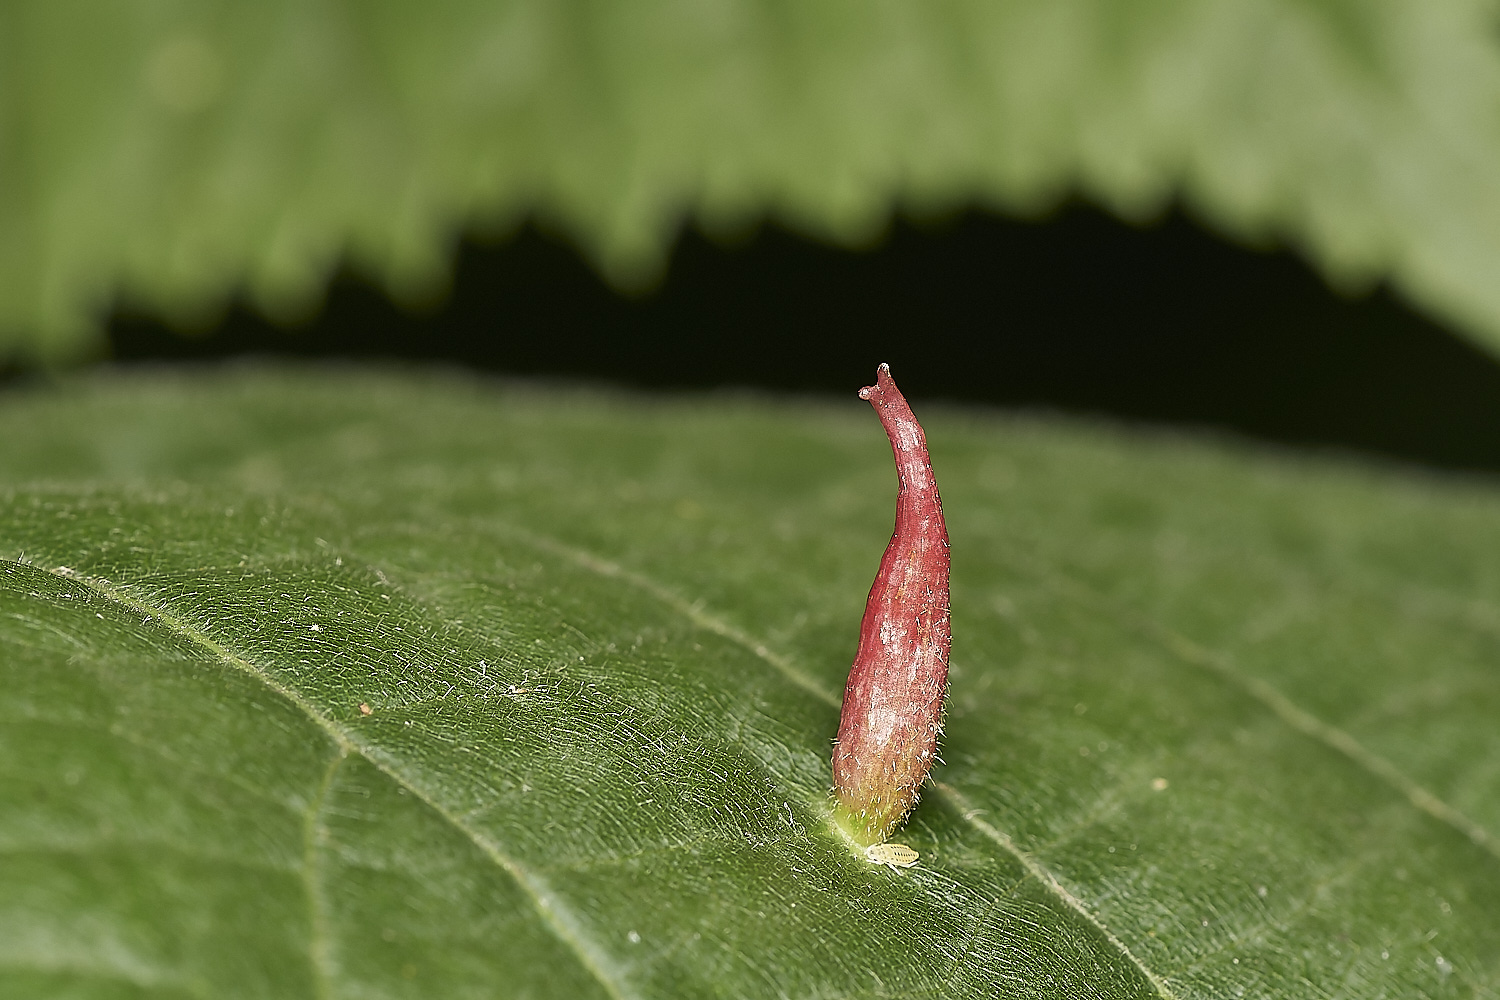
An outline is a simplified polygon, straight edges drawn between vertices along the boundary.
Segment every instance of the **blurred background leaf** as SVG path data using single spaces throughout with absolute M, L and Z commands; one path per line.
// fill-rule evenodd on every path
M 6 69 L 0 119 L 0 351 L 12 357 L 58 360 L 98 351 L 101 317 L 120 299 L 190 327 L 210 323 L 236 294 L 284 322 L 313 313 L 332 269 L 344 262 L 412 305 L 440 298 L 459 233 L 505 234 L 528 217 L 569 235 L 620 288 L 645 288 L 660 277 L 672 237 L 686 218 L 721 238 L 745 234 L 763 217 L 844 245 L 867 245 L 883 233 L 896 208 L 921 218 L 971 204 L 1036 215 L 1074 191 L 1130 219 L 1154 218 L 1174 201 L 1238 240 L 1295 245 L 1339 288 L 1361 289 L 1385 279 L 1434 314 L 1490 344 L 1500 340 L 1500 114 L 1500 61 L 1491 6 L 1477 1 L 1111 4 L 1102 0 L 921 5 L 585 3 L 75 3 L 9 3 L 0 15 Z

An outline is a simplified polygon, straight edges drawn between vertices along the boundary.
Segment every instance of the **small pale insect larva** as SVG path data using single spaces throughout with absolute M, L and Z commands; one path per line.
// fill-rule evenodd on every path
M 858 648 L 845 688 L 832 766 L 839 824 L 859 843 L 886 847 L 881 842 L 902 823 L 914 805 L 936 756 L 946 694 L 950 637 L 949 614 L 949 549 L 942 509 L 923 430 L 890 375 L 889 365 L 879 366 L 876 383 L 858 394 L 873 405 L 889 437 L 898 475 L 895 528 L 866 601 Z
M 880 843 L 872 845 L 865 850 L 865 859 L 873 864 L 882 864 L 894 869 L 916 866 L 920 856 L 918 852 L 906 845 L 897 843 Z

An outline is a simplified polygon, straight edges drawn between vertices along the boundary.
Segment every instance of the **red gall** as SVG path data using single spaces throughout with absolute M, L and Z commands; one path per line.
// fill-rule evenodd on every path
M 833 758 L 834 787 L 841 825 L 862 844 L 882 843 L 912 810 L 935 758 L 941 730 L 950 645 L 949 602 L 949 543 L 923 430 L 890 375 L 889 365 L 879 366 L 876 383 L 858 394 L 873 405 L 890 439 L 898 476 L 895 530 L 883 556 L 867 600 L 858 649 L 848 677 Z

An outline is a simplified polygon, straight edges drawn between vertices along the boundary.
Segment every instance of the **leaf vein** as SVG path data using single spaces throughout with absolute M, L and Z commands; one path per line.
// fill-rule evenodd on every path
M 1323 720 L 1299 706 L 1269 682 L 1237 670 L 1226 657 L 1145 616 L 1132 613 L 1080 581 L 1040 568 L 1032 558 L 1016 561 L 1060 593 L 1092 609 L 1110 614 L 1121 625 L 1158 642 L 1184 663 L 1213 674 L 1261 703 L 1285 724 L 1333 750 L 1400 793 L 1412 806 L 1454 829 L 1491 856 L 1500 859 L 1500 838 L 1420 785 L 1389 760 L 1364 746 L 1349 732 Z
M 82 575 L 63 566 L 47 570 L 54 575 L 89 587 L 102 597 L 150 615 L 182 637 L 208 651 L 225 664 L 255 678 L 293 705 L 329 736 L 344 753 L 356 752 L 415 796 L 470 841 L 498 867 L 505 871 L 531 902 L 544 923 L 613 1000 L 626 1000 L 618 973 L 607 971 L 610 964 L 605 955 L 589 946 L 570 911 L 529 872 L 491 840 L 444 806 L 415 779 L 405 774 L 398 763 L 387 759 L 376 748 L 362 745 L 356 736 L 322 713 L 301 694 L 166 609 L 136 597 L 128 588 L 102 578 Z
M 309 952 L 314 996 L 322 1000 L 332 996 L 332 985 L 336 978 L 332 960 L 327 901 L 323 892 L 322 845 L 327 832 L 322 820 L 330 790 L 337 774 L 348 754 L 346 748 L 341 748 L 332 756 L 312 800 L 305 811 L 303 837 L 304 856 L 301 872 L 307 904 L 310 939 Z
M 1048 868 L 1028 852 L 1018 847 L 1007 834 L 980 818 L 977 812 L 964 795 L 951 785 L 938 781 L 933 784 L 959 811 L 970 824 L 1019 860 L 1029 874 L 1058 897 L 1071 909 L 1089 923 L 1145 977 L 1163 1000 L 1176 1000 L 1176 996 L 1162 977 L 1158 976 L 1089 910 L 1082 901 L 1064 886 Z
M 744 647 L 777 670 L 793 683 L 834 707 L 840 706 L 840 699 L 790 661 L 736 627 L 704 611 L 702 602 L 689 602 L 662 585 L 634 571 L 608 560 L 549 538 L 526 532 L 534 544 L 607 578 L 620 579 L 636 586 L 687 617 L 694 623 Z M 1014 844 L 1010 837 L 982 820 L 957 790 L 941 782 L 933 782 L 937 791 L 952 802 L 966 821 L 1021 863 L 1025 870 L 1070 909 L 1094 927 L 1148 981 L 1163 1000 L 1177 1000 L 1176 996 L 1162 979 L 1153 972 L 1117 937 L 1111 932 L 1037 859 Z
M 1159 640 L 1183 661 L 1207 670 L 1235 685 L 1268 708 L 1286 724 L 1334 750 L 1402 794 L 1414 807 L 1461 833 L 1474 844 L 1495 858 L 1500 859 L 1500 841 L 1484 827 L 1438 797 L 1409 777 L 1388 759 L 1367 748 L 1346 731 L 1313 715 L 1293 702 L 1272 685 L 1260 678 L 1241 674 L 1220 656 L 1172 630 L 1152 623 L 1149 627 Z

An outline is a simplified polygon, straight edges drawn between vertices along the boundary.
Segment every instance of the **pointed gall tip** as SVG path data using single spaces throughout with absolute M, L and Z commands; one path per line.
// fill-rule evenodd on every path
M 878 394 L 883 394 L 890 387 L 894 385 L 893 381 L 890 375 L 890 365 L 882 362 L 877 368 L 877 376 L 876 385 L 862 388 L 858 394 L 861 399 L 868 401 Z

